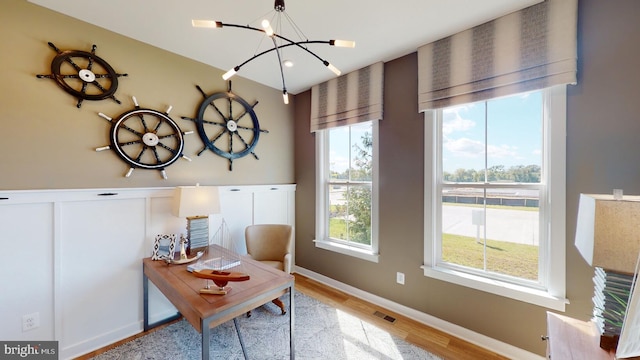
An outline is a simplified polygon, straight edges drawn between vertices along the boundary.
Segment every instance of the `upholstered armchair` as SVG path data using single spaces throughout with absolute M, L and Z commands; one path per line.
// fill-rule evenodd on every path
M 293 240 L 294 232 L 292 226 L 283 224 L 260 224 L 258 225 L 250 225 L 245 230 L 245 236 L 247 252 L 250 257 L 265 264 L 291 274 L 293 263 Z M 281 309 L 283 315 L 287 314 L 284 305 L 280 299 L 277 298 L 271 301 Z

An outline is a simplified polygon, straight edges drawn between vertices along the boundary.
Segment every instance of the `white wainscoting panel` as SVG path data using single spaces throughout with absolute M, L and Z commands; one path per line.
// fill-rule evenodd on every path
M 174 217 L 171 212 L 173 188 L 121 188 L 117 189 L 84 189 L 0 191 L 0 248 L 4 256 L 0 281 L 0 340 L 59 340 L 60 359 L 70 359 L 108 345 L 142 331 L 143 313 L 142 259 L 150 256 L 156 235 L 174 233 L 179 237 L 181 233 L 186 233 L 186 219 Z M 224 220 L 238 252 L 246 253 L 243 230 L 257 219 L 293 224 L 295 185 L 253 185 L 249 186 L 220 186 L 222 214 L 210 215 L 210 243 Z M 150 283 L 149 290 L 150 323 L 162 320 L 176 313 L 176 308 Z M 22 332 L 22 315 L 39 313 L 40 327 Z
M 0 250 L 2 254 L 2 261 L 0 267 L 0 339 L 18 341 L 41 340 L 54 340 L 53 311 L 54 274 L 53 230 L 54 223 L 52 203 L 21 203 L 9 205 L 9 201 L 3 200 L 0 203 Z M 24 332 L 22 330 L 22 316 L 39 312 L 40 327 Z
M 57 298 L 60 302 L 62 323 L 59 348 L 62 354 L 79 355 L 104 344 L 98 339 L 129 336 L 141 331 L 139 322 L 142 312 L 139 301 L 142 284 L 140 260 L 146 255 L 141 246 L 145 237 L 145 198 L 111 200 L 66 202 L 61 205 L 60 217 L 61 239 L 60 269 L 60 293 Z

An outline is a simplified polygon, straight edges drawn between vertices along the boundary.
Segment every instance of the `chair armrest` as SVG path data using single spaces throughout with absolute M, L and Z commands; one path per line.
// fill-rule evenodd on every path
M 286 253 L 284 259 L 283 264 L 284 270 L 286 273 L 291 274 L 293 269 L 293 263 L 292 265 L 293 257 L 291 253 Z

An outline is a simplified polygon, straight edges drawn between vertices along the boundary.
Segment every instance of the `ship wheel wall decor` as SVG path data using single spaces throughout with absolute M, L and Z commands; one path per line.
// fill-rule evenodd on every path
M 183 136 L 194 132 L 182 132 L 178 126 L 168 115 L 171 110 L 171 105 L 165 112 L 144 108 L 140 108 L 135 97 L 132 98 L 136 108 L 123 113 L 114 119 L 102 113 L 97 114 L 111 123 L 110 138 L 110 146 L 98 147 L 95 151 L 114 150 L 119 157 L 131 167 L 124 177 L 129 177 L 135 168 L 150 170 L 160 170 L 163 179 L 167 179 L 165 168 L 180 158 L 190 161 L 192 160 L 183 154 L 184 146 L 184 140 Z
M 103 59 L 95 55 L 96 45 L 92 46 L 91 52 L 76 50 L 70 50 L 62 51 L 55 46 L 51 41 L 47 44 L 58 53 L 51 62 L 51 70 L 52 74 L 44 75 L 36 75 L 37 78 L 47 78 L 52 79 L 65 91 L 78 99 L 76 107 L 81 108 L 83 100 L 90 100 L 95 101 L 110 98 L 119 104 L 121 103 L 114 95 L 118 86 L 118 77 L 123 76 L 128 76 L 128 74 L 119 74 Z
M 253 109 L 258 103 L 257 101 L 252 105 L 231 91 L 231 81 L 228 82 L 228 92 L 220 92 L 207 95 L 197 84 L 196 87 L 203 96 L 204 100 L 199 107 L 196 118 L 182 117 L 182 119 L 194 121 L 200 138 L 205 146 L 197 153 L 198 157 L 206 150 L 212 151 L 216 154 L 229 160 L 229 171 L 233 171 L 233 160 L 252 154 L 255 159 L 259 159 L 254 150 L 258 142 L 261 133 L 268 133 L 267 130 L 260 129 L 258 118 Z

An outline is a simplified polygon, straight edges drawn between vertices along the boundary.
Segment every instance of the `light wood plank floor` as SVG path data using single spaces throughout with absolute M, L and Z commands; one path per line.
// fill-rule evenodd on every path
M 452 336 L 448 334 L 375 305 L 322 284 L 298 274 L 295 274 L 295 290 L 348 313 L 372 324 L 376 325 L 392 334 L 443 358 L 455 360 L 506 360 L 507 358 Z M 385 315 L 394 318 L 393 322 L 384 319 Z
M 509 360 L 507 358 L 447 334 L 443 332 L 380 307 L 322 284 L 299 274 L 295 274 L 295 289 L 300 292 L 370 323 L 376 325 L 392 334 L 443 358 L 449 360 Z M 85 360 L 95 356 L 148 333 L 143 332 L 123 340 L 77 358 L 75 360 Z M 396 320 L 392 322 L 384 317 L 388 316 Z M 166 324 L 150 331 L 154 331 L 170 324 Z

